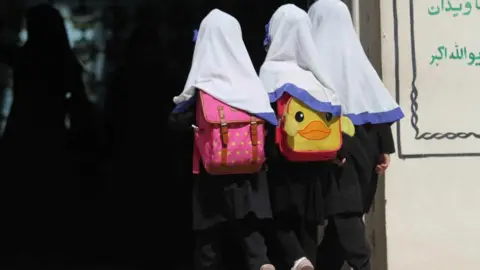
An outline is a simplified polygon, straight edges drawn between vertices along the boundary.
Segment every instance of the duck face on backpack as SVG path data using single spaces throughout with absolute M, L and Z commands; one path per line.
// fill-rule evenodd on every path
M 342 128 L 351 132 L 351 123 L 348 118 L 340 117 L 341 107 L 334 91 L 329 84 L 327 70 L 322 70 L 318 64 L 320 60 L 316 52 L 311 32 L 311 25 L 310 20 L 306 12 L 291 4 L 287 4 L 277 10 L 267 26 L 267 39 L 269 47 L 265 61 L 260 71 L 260 75 L 272 103 L 276 102 L 277 108 L 277 116 L 281 120 L 276 132 L 276 141 L 282 154 L 290 161 L 317 161 L 333 159 L 342 145 Z
M 341 131 L 339 117 L 334 116 L 330 113 L 316 112 L 307 107 L 305 104 L 294 98 L 290 98 L 286 105 L 282 122 L 284 134 L 287 136 L 288 147 L 297 152 L 302 152 L 316 150 L 325 151 L 334 150 L 338 150 L 341 145 Z
M 322 112 L 314 111 L 302 102 L 288 94 L 284 94 L 277 102 L 277 111 L 282 115 L 276 134 L 276 141 L 283 155 L 292 161 L 316 161 L 327 160 L 335 158 L 342 145 L 342 132 L 350 136 L 354 135 L 355 129 L 349 118 L 342 116 L 335 116 L 329 112 Z
M 194 155 L 194 174 L 199 172 L 199 161 L 201 160 L 206 171 L 211 174 L 238 174 L 258 172 L 262 167 L 265 160 L 264 149 L 264 121 L 277 125 L 277 120 L 269 101 L 268 96 L 254 68 L 244 44 L 240 26 L 237 20 L 224 12 L 215 9 L 209 13 L 202 22 L 195 38 L 196 42 L 192 64 L 185 88 L 181 95 L 173 98 L 178 107 L 196 97 L 196 121 Z

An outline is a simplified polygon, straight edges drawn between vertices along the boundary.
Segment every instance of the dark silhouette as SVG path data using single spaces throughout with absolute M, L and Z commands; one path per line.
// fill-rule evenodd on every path
M 114 256 L 147 267 L 160 266 L 168 268 L 168 263 L 185 263 L 191 257 L 188 251 L 188 242 L 191 238 L 189 231 L 191 222 L 190 179 L 182 177 L 183 169 L 182 161 L 177 162 L 177 151 L 183 148 L 191 148 L 188 143 L 182 142 L 179 137 L 172 134 L 166 125 L 168 114 L 172 110 L 174 91 L 181 87 L 181 82 L 169 68 L 168 51 L 157 24 L 144 24 L 140 23 L 133 31 L 127 43 L 127 50 L 125 54 L 125 63 L 115 71 L 108 88 L 105 103 L 105 157 L 109 160 L 110 166 L 109 178 L 111 189 L 115 227 L 117 231 L 116 237 L 112 239 Z
M 80 149 L 84 152 L 95 136 L 91 135 L 93 127 L 91 105 L 86 96 L 82 78 L 83 69 L 70 47 L 63 19 L 57 10 L 43 3 L 28 10 L 26 16 L 28 40 L 15 56 L 13 62 L 13 88 L 14 98 L 4 134 L 0 141 L 0 151 L 2 155 L 2 198 L 8 206 L 6 219 L 10 221 L 6 224 L 11 226 L 9 235 L 11 242 L 10 251 L 33 253 L 37 255 L 60 255 L 68 249 L 66 245 L 72 242 L 70 230 L 74 229 L 70 220 L 75 216 L 73 204 L 80 196 L 76 183 L 72 182 L 70 157 L 76 153 L 71 150 Z

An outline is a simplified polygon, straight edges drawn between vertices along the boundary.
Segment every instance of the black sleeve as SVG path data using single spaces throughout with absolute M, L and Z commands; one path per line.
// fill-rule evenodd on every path
M 268 161 L 270 165 L 277 162 L 281 160 L 283 160 L 283 156 L 281 154 L 278 146 L 276 143 L 276 129 L 277 127 L 268 123 L 265 124 L 266 128 L 267 135 L 265 139 L 265 153 Z M 273 109 L 276 115 L 277 115 L 277 107 L 276 103 L 272 103 L 271 106 Z
M 342 132 L 342 146 L 338 152 L 337 157 L 337 159 L 342 160 L 340 159 L 346 158 L 354 153 L 355 154 L 358 148 L 362 148 L 366 147 L 365 141 L 369 139 L 365 137 L 367 136 L 361 126 L 355 126 L 355 134 L 353 137 L 349 135 Z
M 171 113 L 168 120 L 168 124 L 170 128 L 171 129 L 177 131 L 187 131 L 192 129 L 192 125 L 194 125 L 196 120 L 195 113 L 195 105 L 191 105 L 188 110 L 180 113 Z
M 342 145 L 340 149 L 337 153 L 337 159 L 341 160 L 344 158 L 346 158 L 351 148 L 351 141 L 353 138 L 346 134 L 342 132 Z
M 268 123 L 265 124 L 266 128 L 267 135 L 265 139 L 265 153 L 267 158 L 269 162 L 274 162 L 279 160 L 280 155 L 278 147 L 276 143 L 276 138 L 275 140 L 276 132 L 276 127 Z
M 380 124 L 376 126 L 377 130 L 377 133 L 380 153 L 387 154 L 391 154 L 395 152 L 395 148 L 392 131 L 391 130 L 391 125 L 389 124 Z

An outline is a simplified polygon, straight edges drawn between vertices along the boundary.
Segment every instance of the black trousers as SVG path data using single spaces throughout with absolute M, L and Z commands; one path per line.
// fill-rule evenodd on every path
M 222 261 L 223 257 L 223 251 L 227 248 L 231 248 L 226 245 L 226 240 L 233 238 L 241 247 L 249 270 L 259 270 L 265 264 L 270 264 L 269 260 L 267 256 L 267 250 L 263 235 L 260 232 L 260 222 L 253 218 L 245 218 L 247 219 L 234 221 L 227 223 L 221 224 L 213 228 L 196 232 L 195 257 L 195 270 L 219 270 L 238 269 L 238 262 L 230 262 Z
M 292 220 L 289 221 L 275 220 L 273 228 L 275 230 L 270 235 L 272 239 L 270 241 L 272 246 L 275 250 L 274 259 L 277 270 L 287 270 L 291 269 L 295 261 L 303 257 L 307 258 L 314 263 L 315 261 L 318 243 L 318 233 L 316 224 L 302 221 L 293 222 Z
M 371 270 L 370 259 L 370 248 L 366 236 L 365 226 L 361 215 L 336 215 L 329 219 L 328 225 L 326 227 L 323 240 L 318 249 L 316 265 L 316 269 L 329 270 L 340 270 L 344 264 L 345 260 L 354 270 Z

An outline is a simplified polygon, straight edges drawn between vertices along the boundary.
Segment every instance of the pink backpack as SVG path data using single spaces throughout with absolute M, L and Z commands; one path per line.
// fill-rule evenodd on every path
M 200 170 L 200 160 L 202 161 L 205 169 L 209 174 L 217 175 L 226 174 L 245 174 L 254 173 L 260 171 L 265 160 L 264 147 L 265 132 L 264 131 L 264 121 L 237 109 L 231 107 L 223 103 L 202 91 L 198 91 L 196 111 L 196 122 L 198 126 L 195 130 L 193 164 L 193 173 L 198 174 Z

